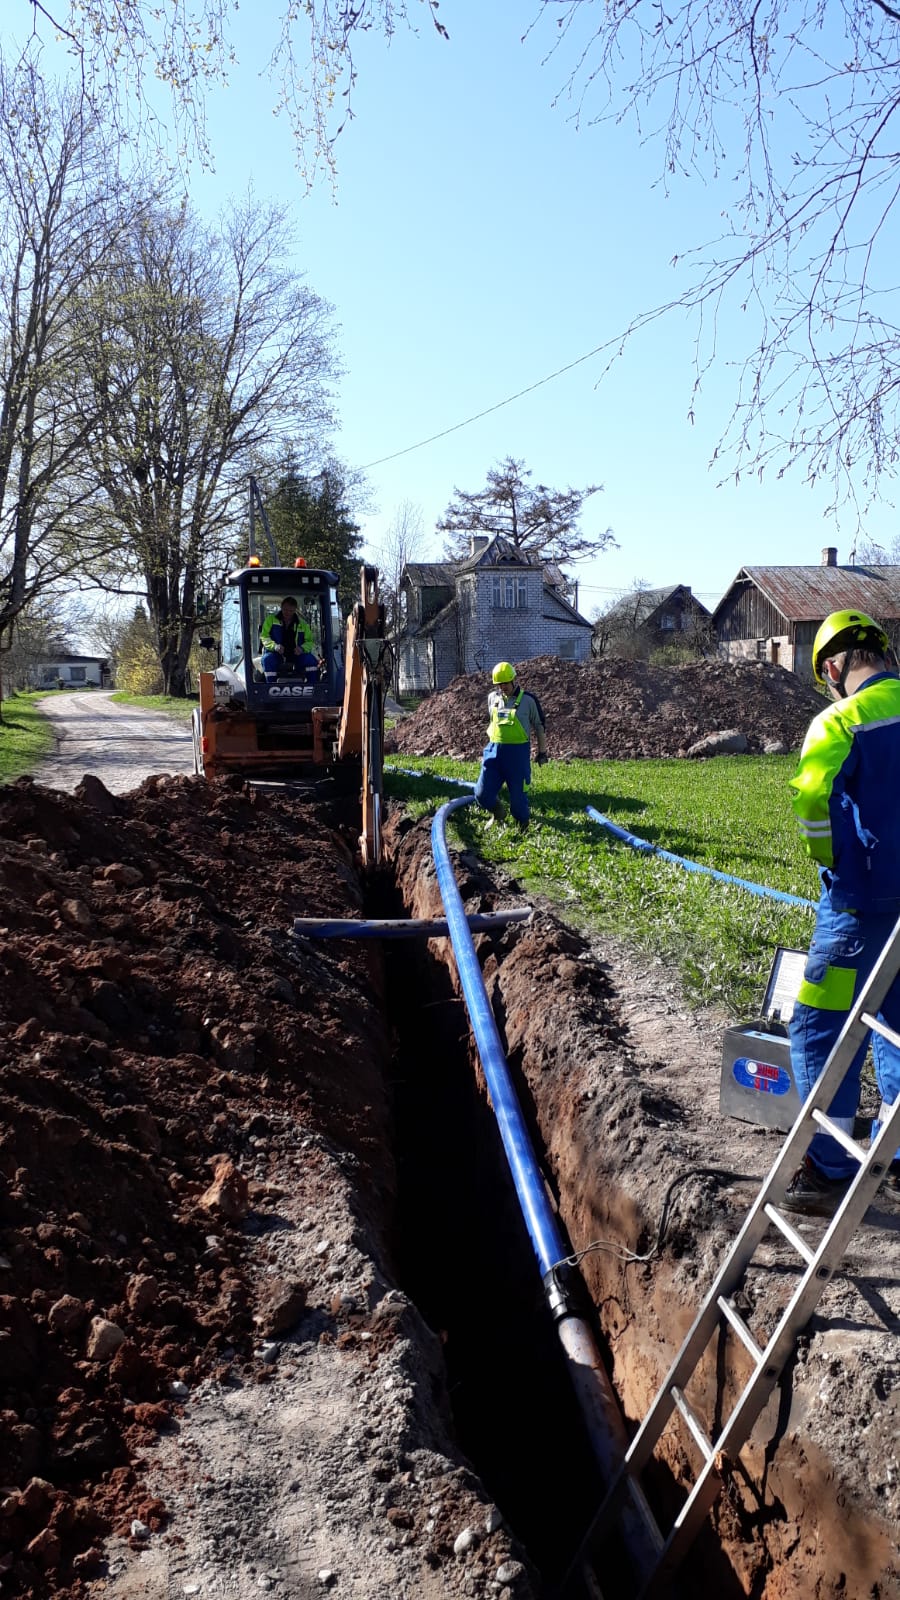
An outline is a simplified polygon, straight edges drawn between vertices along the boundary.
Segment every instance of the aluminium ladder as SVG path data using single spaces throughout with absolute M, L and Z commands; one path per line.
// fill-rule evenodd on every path
M 900 1142 L 900 1095 L 895 1099 L 873 1143 L 865 1150 L 825 1114 L 855 1054 L 871 1031 L 900 1049 L 900 1036 L 876 1017 L 900 969 L 900 919 L 863 987 L 821 1074 L 805 1102 L 691 1328 L 626 1455 L 583 1542 L 577 1560 L 588 1565 L 599 1551 L 626 1494 L 645 1519 L 651 1515 L 639 1478 L 676 1409 L 684 1421 L 704 1463 L 667 1536 L 653 1523 L 651 1534 L 655 1548 L 635 1599 L 663 1592 L 659 1587 L 671 1574 L 701 1526 L 720 1489 L 722 1462 L 736 1460 L 782 1371 L 800 1333 L 808 1321 L 871 1202 Z M 858 1169 L 819 1242 L 813 1249 L 779 1210 L 787 1187 L 817 1128 L 830 1133 L 858 1163 Z M 778 1230 L 805 1263 L 799 1281 L 768 1343 L 763 1349 L 731 1301 L 770 1225 Z M 710 1439 L 684 1391 L 714 1333 L 732 1329 L 752 1358 L 753 1369 L 716 1437 Z

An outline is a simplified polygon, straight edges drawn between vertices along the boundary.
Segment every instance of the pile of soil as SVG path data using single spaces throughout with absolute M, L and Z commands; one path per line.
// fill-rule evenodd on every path
M 537 694 L 546 718 L 550 751 L 554 758 L 612 759 L 685 756 L 697 742 L 713 734 L 735 730 L 745 736 L 749 753 L 799 749 L 809 722 L 825 703 L 812 685 L 776 664 L 711 661 L 663 669 L 643 662 L 614 659 L 575 663 L 544 655 L 518 665 L 519 683 Z M 486 731 L 486 699 L 492 685 L 489 672 L 455 678 L 447 689 L 427 699 L 412 716 L 403 719 L 389 737 L 387 748 L 400 753 L 477 758 L 483 749 Z
M 82 1596 L 98 1576 L 109 1595 L 122 1562 L 160 1563 L 159 1593 L 192 1592 L 200 1559 L 184 1529 L 202 1484 L 240 1459 L 250 1481 L 268 1465 L 277 1480 L 259 1502 L 241 1489 L 230 1521 L 218 1500 L 202 1562 L 233 1576 L 237 1594 L 296 1578 L 292 1594 L 345 1560 L 343 1593 L 365 1594 L 368 1572 L 397 1592 L 456 1594 L 474 1571 L 511 1562 L 522 1579 L 515 1596 L 532 1593 L 498 1517 L 490 1540 L 473 1537 L 471 1556 L 453 1557 L 460 1530 L 486 1522 L 485 1497 L 452 1448 L 440 1408 L 439 1343 L 393 1286 L 386 1253 L 394 1190 L 377 960 L 362 945 L 298 946 L 287 937 L 293 916 L 358 916 L 362 898 L 352 852 L 357 829 L 323 807 L 260 792 L 235 779 L 150 778 L 130 796 L 115 796 L 88 776 L 71 797 L 23 780 L 0 792 L 0 1126 L 0 1577 L 5 1595 Z M 258 1384 L 293 1392 L 290 1449 L 256 1427 Z M 288 1556 L 275 1511 L 280 1496 L 297 1512 L 304 1493 L 321 1548 Z M 169 1445 L 177 1457 L 168 1489 L 148 1482 L 148 1447 Z M 283 1351 L 318 1375 L 305 1390 L 277 1366 Z M 209 1443 L 232 1405 L 240 1411 L 236 1433 L 216 1455 Z M 371 1380 L 390 1391 L 390 1406 L 359 1402 Z M 202 1445 L 192 1418 L 204 1398 L 213 1415 Z M 340 1444 L 338 1465 L 322 1443 L 326 1416 Z M 430 1452 L 427 1471 L 401 1452 Z M 429 1535 L 413 1549 L 414 1529 L 428 1521 Z

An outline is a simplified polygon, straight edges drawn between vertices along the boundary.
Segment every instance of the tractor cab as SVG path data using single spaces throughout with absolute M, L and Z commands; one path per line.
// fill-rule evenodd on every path
M 291 568 L 265 567 L 252 563 L 228 575 L 222 606 L 222 664 L 216 671 L 216 699 L 237 701 L 258 716 L 280 718 L 321 706 L 340 706 L 343 697 L 344 671 L 341 650 L 341 616 L 337 592 L 338 577 L 332 572 L 298 566 Z

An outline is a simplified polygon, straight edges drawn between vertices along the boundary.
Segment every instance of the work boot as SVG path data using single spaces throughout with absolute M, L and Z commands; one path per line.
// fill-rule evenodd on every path
M 827 1217 L 833 1215 L 849 1187 L 850 1178 L 830 1179 L 821 1172 L 807 1155 L 790 1181 L 782 1203 L 783 1209 L 787 1211 Z

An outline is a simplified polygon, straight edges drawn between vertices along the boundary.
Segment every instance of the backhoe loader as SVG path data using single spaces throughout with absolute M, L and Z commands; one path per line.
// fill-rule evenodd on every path
M 360 849 L 365 866 L 380 862 L 383 780 L 384 697 L 391 678 L 391 648 L 385 637 L 384 608 L 378 600 L 378 576 L 375 567 L 362 566 L 360 598 L 343 624 L 338 599 L 338 578 L 332 571 L 309 568 L 300 557 L 293 567 L 280 567 L 270 538 L 273 564 L 263 567 L 255 550 L 254 503 L 259 491 L 251 481 L 251 553 L 247 565 L 227 575 L 222 603 L 221 665 L 199 674 L 199 704 L 192 716 L 195 773 L 212 778 L 237 772 L 249 778 L 287 779 L 325 770 L 345 792 L 355 785 L 360 789 L 362 818 Z M 301 638 L 305 649 L 297 658 L 273 654 L 271 624 L 287 601 L 294 601 L 297 620 L 291 638 Z M 270 536 L 260 500 L 264 531 Z

